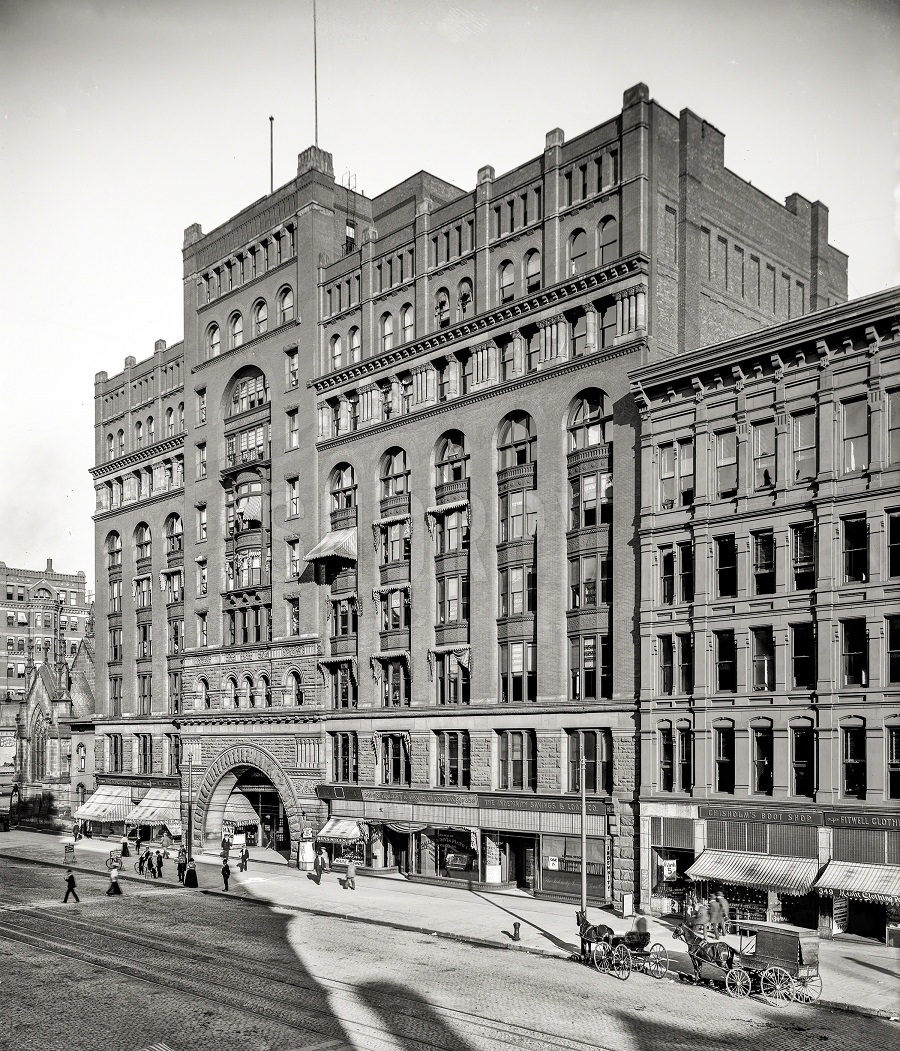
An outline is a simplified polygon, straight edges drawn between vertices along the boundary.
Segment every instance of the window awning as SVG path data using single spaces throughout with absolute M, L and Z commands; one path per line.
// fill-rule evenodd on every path
M 236 828 L 246 827 L 250 825 L 257 825 L 261 822 L 259 815 L 248 798 L 239 791 L 233 791 L 226 804 L 223 820 L 223 824 Z
M 125 819 L 126 825 L 148 825 L 152 827 L 167 827 L 171 835 L 180 835 L 182 830 L 180 796 L 178 788 L 150 788 L 147 794 L 134 808 Z
M 900 866 L 830 861 L 815 885 L 815 889 L 821 894 L 833 896 L 836 892 L 847 897 L 887 904 L 900 904 Z
M 434 516 L 458 510 L 469 509 L 469 499 L 461 499 L 440 504 L 428 507 L 425 513 L 429 516 Z
M 331 530 L 303 559 L 307 562 L 320 561 L 330 558 L 339 558 L 355 562 L 357 558 L 357 528 Z
M 98 788 L 74 813 L 74 818 L 81 820 L 116 822 L 125 820 L 134 807 L 131 796 L 131 788 L 126 786 L 112 785 L 105 785 Z
M 316 841 L 337 844 L 354 841 L 364 838 L 356 821 L 348 818 L 332 817 L 316 836 Z
M 715 850 L 707 850 L 686 870 L 686 875 L 693 880 L 715 880 L 720 882 L 769 888 L 798 896 L 806 894 L 813 886 L 820 867 L 816 859 Z

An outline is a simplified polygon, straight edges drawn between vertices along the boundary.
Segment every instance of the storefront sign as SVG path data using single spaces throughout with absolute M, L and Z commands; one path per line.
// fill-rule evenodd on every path
M 494 810 L 524 811 L 577 814 L 581 809 L 580 801 L 574 799 L 544 798 L 530 798 L 500 794 L 483 795 L 479 794 L 477 798 L 479 807 L 487 807 Z M 607 816 L 607 806 L 604 802 L 594 801 L 587 801 L 586 808 L 589 815 Z
M 670 881 L 676 879 L 677 875 L 677 861 L 673 859 L 665 859 L 660 862 L 662 878 L 663 881 Z
M 95 775 L 98 783 L 111 784 L 129 787 L 145 788 L 156 787 L 178 788 L 180 783 L 178 777 L 138 777 L 130 778 L 115 774 L 104 774 L 99 772 Z
M 545 859 L 545 866 L 548 870 L 555 871 L 559 871 L 559 858 L 556 856 L 550 856 Z
M 869 813 L 834 812 L 825 814 L 825 824 L 834 827 L 853 827 L 892 830 L 900 829 L 900 814 L 892 815 Z
M 811 825 L 821 825 L 823 821 L 823 812 L 816 810 L 787 810 L 779 809 L 701 805 L 699 809 L 699 817 L 709 819 Z

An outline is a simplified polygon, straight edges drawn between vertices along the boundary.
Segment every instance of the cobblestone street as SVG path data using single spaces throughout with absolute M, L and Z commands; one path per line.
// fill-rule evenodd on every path
M 269 1048 L 482 1051 L 493 1048 L 646 1050 L 664 1047 L 730 1050 L 888 1047 L 897 1032 L 891 1022 L 795 1006 L 778 1010 L 754 1000 L 734 1001 L 715 990 L 636 974 L 626 983 L 567 961 L 477 947 L 356 921 L 303 914 L 251 900 L 201 894 L 128 880 L 121 898 L 107 898 L 104 876 L 79 873 L 80 904 L 61 905 L 62 870 L 4 857 L 0 874 L 0 944 L 5 1002 L 18 1005 L 0 1039 L 0 1048 L 52 1051 L 137 1050 L 160 1042 L 177 1051 L 217 1045 L 240 1051 L 264 1051 Z

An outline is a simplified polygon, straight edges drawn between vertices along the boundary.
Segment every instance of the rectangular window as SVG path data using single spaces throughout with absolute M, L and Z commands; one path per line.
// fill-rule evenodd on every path
M 286 367 L 286 382 L 288 389 L 294 388 L 299 385 L 299 353 L 297 348 L 293 348 L 285 351 Z
M 332 777 L 335 782 L 342 783 L 358 783 L 358 739 L 356 733 L 334 733 L 332 737 Z
M 717 597 L 737 597 L 737 552 L 735 538 L 732 534 L 715 538 L 716 554 Z
M 692 602 L 694 598 L 694 553 L 692 543 L 686 542 L 677 544 L 679 573 L 679 598 L 681 602 Z
M 676 506 L 691 506 L 694 498 L 694 449 L 692 440 L 686 440 L 659 446 L 660 495 L 661 507 L 667 509 Z
M 659 790 L 663 792 L 674 792 L 674 732 L 670 727 L 659 730 L 659 759 L 660 763 L 659 782 Z
M 677 691 L 682 694 L 692 694 L 694 686 L 694 670 L 693 637 L 689 632 L 676 635 L 677 643 L 678 675 Z
M 771 529 L 752 534 L 753 550 L 753 566 L 755 595 L 766 595 L 775 593 L 775 548 L 774 533 Z
M 570 651 L 570 699 L 574 701 L 592 701 L 600 699 L 610 699 L 612 695 L 611 639 L 607 636 L 586 635 L 569 639 Z
M 286 413 L 286 433 L 287 443 L 286 448 L 293 449 L 299 448 L 299 415 L 298 410 L 291 410 Z
M 468 788 L 470 784 L 470 739 L 467 731 L 443 731 L 437 733 L 438 786 L 448 788 Z
M 115 628 L 109 630 L 108 660 L 114 662 L 122 661 L 123 656 L 123 635 L 122 628 Z
M 435 674 L 437 703 L 441 705 L 469 704 L 470 698 L 468 656 L 463 656 L 464 650 L 456 653 L 435 654 Z
M 736 675 L 736 649 L 735 634 L 733 630 L 728 630 L 715 632 L 716 654 L 716 691 L 735 693 L 737 688 Z
M 735 732 L 733 727 L 715 728 L 716 765 L 715 770 L 716 783 L 715 790 L 720 793 L 733 794 L 735 789 Z
M 119 734 L 108 735 L 110 770 L 111 773 L 121 773 L 123 770 L 123 747 L 122 736 Z
M 201 611 L 196 614 L 197 642 L 198 647 L 204 648 L 208 646 L 208 611 Z
M 866 750 L 866 732 L 864 727 L 856 727 L 843 729 L 843 796 L 865 800 L 867 787 Z
M 816 745 L 815 730 L 811 727 L 795 727 L 792 731 L 792 752 L 793 794 L 797 796 L 813 799 L 815 794 L 815 784 L 816 772 L 815 755 Z
M 594 472 L 570 480 L 570 519 L 569 528 L 573 530 L 592 527 L 598 524 L 609 524 L 612 520 L 612 474 L 604 472 Z
M 887 780 L 888 798 L 894 800 L 900 799 L 900 726 L 890 726 L 886 728 L 887 738 L 887 759 L 888 763 Z
M 381 736 L 382 756 L 382 779 L 384 785 L 409 785 L 411 780 L 411 765 L 406 743 L 402 734 L 385 734 Z
M 380 661 L 381 667 L 381 697 L 382 705 L 389 708 L 406 707 L 411 704 L 411 685 L 408 665 L 404 658 L 394 658 Z
M 502 731 L 499 735 L 499 787 L 504 790 L 535 791 L 537 786 L 537 762 L 535 737 L 533 731 Z
M 512 642 L 500 644 L 500 703 L 518 704 L 535 702 L 537 696 L 536 685 L 536 657 L 534 644 L 525 642 Z
M 300 631 L 300 601 L 299 597 L 293 597 L 286 600 L 286 618 L 289 636 L 294 636 L 298 635 Z
M 693 731 L 689 729 L 679 729 L 678 734 L 678 747 L 679 791 L 689 793 L 693 788 Z
M 533 565 L 511 566 L 499 571 L 499 617 L 503 618 L 536 612 L 536 571 Z
M 206 505 L 201 505 L 197 510 L 197 537 L 198 541 L 206 541 L 208 536 L 207 531 L 207 510 Z
M 887 675 L 887 681 L 891 684 L 900 684 L 900 616 L 888 616 L 886 620 Z
M 674 647 L 672 635 L 658 636 L 660 680 L 660 694 L 665 695 L 671 695 L 674 691 Z
M 675 552 L 671 544 L 660 548 L 661 599 L 662 605 L 672 605 L 675 601 Z
M 792 434 L 794 477 L 794 482 L 802 482 L 816 477 L 818 467 L 817 462 L 816 417 L 815 412 L 805 412 L 792 416 Z
M 196 584 L 197 582 L 197 597 L 202 597 L 208 595 L 208 569 L 206 561 L 197 562 Z
M 772 627 L 753 628 L 752 637 L 753 687 L 754 691 L 775 691 L 775 659 L 774 632 Z
M 900 511 L 895 511 L 888 514 L 886 523 L 888 564 L 888 574 L 891 578 L 900 576 Z
M 888 421 L 888 437 L 887 460 L 890 465 L 900 465 L 900 388 L 887 393 Z
M 865 515 L 858 515 L 842 519 L 843 531 L 843 546 L 844 578 L 846 582 L 867 582 L 868 576 L 868 529 Z
M 463 574 L 458 576 L 442 577 L 437 579 L 437 624 L 448 624 L 463 623 L 468 621 L 468 576 Z
M 379 606 L 380 618 L 379 627 L 380 631 L 385 632 L 408 629 L 410 622 L 410 612 L 409 593 L 398 589 L 385 592 L 380 597 Z
M 138 625 L 137 630 L 137 650 L 136 655 L 138 659 L 149 658 L 152 656 L 152 625 L 148 623 Z
M 202 479 L 207 477 L 207 448 L 206 443 L 201 443 L 196 446 L 197 468 L 197 478 Z
M 842 404 L 843 440 L 843 473 L 849 473 L 866 469 L 869 461 L 869 413 L 867 400 L 862 399 Z
M 196 391 L 196 415 L 197 425 L 200 426 L 206 424 L 207 406 L 206 388 Z
M 817 683 L 816 638 L 815 626 L 811 623 L 791 625 L 792 667 L 792 684 L 794 689 L 815 690 Z
M 297 517 L 300 513 L 300 485 L 299 478 L 295 477 L 286 479 L 286 491 L 287 517 Z
M 533 536 L 536 528 L 537 510 L 537 492 L 530 489 L 510 492 L 500 497 L 499 520 L 499 543 L 505 543 Z
M 113 676 L 109 678 L 109 713 L 111 717 L 121 717 L 122 713 L 122 677 Z
M 138 694 L 138 715 L 150 715 L 152 708 L 152 676 L 148 674 L 141 674 L 137 676 Z
M 811 523 L 803 523 L 791 527 L 792 539 L 792 559 L 795 590 L 808 590 L 814 588 L 816 583 L 815 562 L 815 526 Z
M 719 498 L 726 498 L 735 496 L 737 492 L 738 466 L 737 436 L 735 430 L 719 432 L 716 436 L 716 490 Z
M 772 795 L 774 782 L 773 774 L 774 740 L 772 728 L 768 727 L 756 727 L 752 729 L 753 755 L 753 793 L 763 795 Z
M 754 489 L 758 490 L 773 487 L 776 481 L 775 432 L 774 420 L 753 425 L 753 451 Z
M 351 665 L 347 662 L 342 662 L 331 670 L 330 679 L 332 707 L 336 709 L 345 709 L 356 708 L 358 703 L 357 692 L 357 683 L 351 669 Z
M 612 739 L 610 730 L 571 730 L 567 732 L 568 742 L 568 790 L 573 793 L 581 791 L 582 756 L 584 760 L 584 785 L 586 793 L 597 794 L 609 794 L 612 790 Z

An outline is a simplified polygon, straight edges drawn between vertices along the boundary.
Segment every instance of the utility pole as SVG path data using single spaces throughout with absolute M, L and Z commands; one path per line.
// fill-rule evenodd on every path
M 188 752 L 188 804 L 187 827 L 188 846 L 187 849 L 187 859 L 190 863 L 192 859 L 192 833 L 193 829 L 192 812 L 192 778 L 193 748 Z
M 580 748 L 579 770 L 581 793 L 581 908 L 586 920 L 587 916 L 587 856 L 586 809 L 586 765 L 584 751 L 584 742 L 582 737 Z

